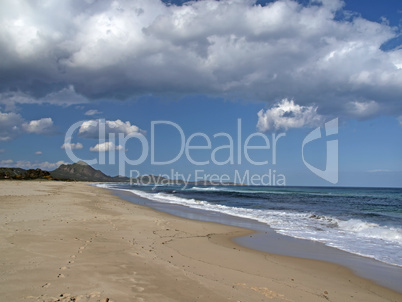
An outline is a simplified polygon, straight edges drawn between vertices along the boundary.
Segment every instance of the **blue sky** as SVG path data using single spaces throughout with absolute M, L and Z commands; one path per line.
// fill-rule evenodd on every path
M 0 166 L 54 169 L 60 164 L 73 162 L 63 147 L 67 130 L 76 122 L 80 122 L 69 141 L 77 158 L 87 161 L 105 157 L 106 163 L 93 165 L 110 176 L 121 173 L 122 154 L 132 160 L 138 160 L 144 149 L 137 137 L 132 137 L 124 144 L 118 140 L 99 141 L 98 118 L 105 121 L 107 138 L 110 133 L 142 136 L 150 146 L 153 138 L 156 161 L 167 162 L 177 156 L 178 160 L 168 164 L 153 164 L 150 148 L 140 164 L 123 166 L 126 176 L 132 168 L 143 174 L 170 174 L 172 170 L 193 179 L 197 170 L 204 174 L 229 175 L 233 181 L 235 173 L 261 176 L 269 173 L 284 176 L 287 185 L 391 186 L 402 187 L 402 53 L 400 41 L 402 6 L 399 1 L 339 1 L 257 1 L 201 1 L 188 3 L 169 1 L 171 5 L 156 0 L 138 1 L 129 2 L 89 1 L 80 3 L 49 1 L 45 4 L 33 4 L 28 1 L 5 1 L 0 4 L 0 40 L 3 59 L 0 64 Z M 322 171 L 326 170 L 327 144 L 331 139 L 338 142 L 337 181 L 332 183 L 307 168 L 306 162 Z M 336 136 L 325 138 L 324 124 L 335 119 L 339 122 Z M 303 142 L 312 130 L 320 127 L 323 137 L 304 145 L 304 162 L 302 152 Z M 244 151 L 245 141 L 251 134 L 249 145 L 263 147 L 247 152 L 253 162 L 269 162 L 258 165 L 246 159 Z M 208 139 L 212 146 L 179 155 L 182 145 L 206 146 Z M 272 163 L 274 135 L 281 135 L 276 144 L 276 163 Z M 233 139 L 233 151 L 229 148 L 227 135 Z M 190 160 L 210 163 L 197 166 Z M 166 121 L 156 125 L 152 136 L 152 123 Z M 115 155 L 115 164 L 109 162 L 111 154 Z M 265 148 L 264 136 L 269 142 L 269 148 Z M 183 140 L 177 127 L 183 131 Z

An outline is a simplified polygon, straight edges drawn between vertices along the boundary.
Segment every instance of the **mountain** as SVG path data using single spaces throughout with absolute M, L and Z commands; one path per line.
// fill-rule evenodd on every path
M 83 161 L 72 164 L 65 164 L 50 172 L 39 169 L 31 169 L 27 170 L 20 168 L 16 168 L 0 167 L 0 179 L 32 180 L 33 179 L 60 180 L 67 181 L 79 181 L 102 182 L 127 182 L 130 180 L 128 177 L 120 176 L 113 177 L 106 175 L 101 171 L 95 169 Z
M 116 178 L 108 176 L 99 170 L 95 169 L 83 161 L 78 162 L 73 164 L 63 164 L 53 171 L 50 172 L 51 176 L 56 179 L 66 179 L 80 181 L 108 182 L 123 181 L 122 177 Z
M 179 185 L 185 184 L 190 185 L 216 185 L 216 184 L 208 181 L 188 182 L 176 179 L 169 179 L 162 176 L 151 175 L 143 175 L 131 179 L 127 177 L 118 175 L 118 176 L 113 177 L 106 175 L 101 171 L 95 169 L 83 161 L 72 164 L 63 164 L 56 169 L 50 172 L 39 169 L 31 169 L 27 170 L 19 168 L 0 167 L 0 179 L 15 179 L 20 180 L 43 179 L 50 180 L 73 181 L 105 182 L 126 182 L 135 183 L 139 185 L 157 184 L 164 185 L 172 184 Z M 225 183 L 225 185 L 237 185 L 234 183 Z

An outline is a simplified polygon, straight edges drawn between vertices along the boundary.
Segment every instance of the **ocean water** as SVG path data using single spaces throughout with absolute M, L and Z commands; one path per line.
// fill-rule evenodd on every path
M 302 239 L 317 241 L 329 246 L 355 254 L 375 259 L 385 263 L 402 267 L 402 189 L 376 188 L 334 188 L 312 187 L 265 187 L 243 186 L 190 186 L 185 189 L 178 186 L 131 186 L 125 183 L 97 184 L 106 188 L 129 191 L 147 199 L 166 204 L 177 204 L 192 208 L 212 211 L 255 220 L 268 225 L 280 234 Z

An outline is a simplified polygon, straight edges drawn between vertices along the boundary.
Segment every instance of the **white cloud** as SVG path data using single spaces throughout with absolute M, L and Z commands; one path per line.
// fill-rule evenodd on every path
M 39 99 L 40 104 L 41 103 L 48 103 L 58 105 L 67 105 L 78 104 L 87 103 L 88 99 L 81 95 L 76 92 L 74 86 L 70 85 L 58 91 L 51 92 L 44 96 L 44 97 Z
M 114 121 L 102 120 L 89 120 L 83 122 L 79 129 L 78 135 L 82 137 L 89 138 L 99 138 L 99 123 L 105 127 L 105 135 L 106 137 L 111 133 L 117 134 L 121 133 L 125 135 L 132 133 L 141 133 L 145 132 L 135 125 L 131 125 L 130 121 L 123 122 L 119 119 Z
M 22 126 L 25 132 L 29 133 L 42 134 L 51 134 L 55 132 L 55 128 L 54 127 L 52 118 L 43 118 L 39 120 L 33 120 L 28 123 L 23 123 Z
M 375 170 L 370 170 L 367 172 L 372 173 L 386 173 L 393 172 L 392 170 L 386 169 L 373 169 Z
M 95 152 L 106 152 L 116 150 L 121 150 L 123 147 L 121 145 L 115 146 L 115 144 L 111 142 L 107 142 L 99 144 L 98 144 L 93 147 L 90 147 L 90 151 Z
M 5 92 L 0 92 L 0 104 L 3 104 L 7 110 L 15 110 L 17 104 L 43 104 L 47 103 L 55 105 L 66 106 L 76 104 L 87 103 L 89 99 L 77 93 L 76 92 L 73 85 L 69 85 L 69 86 L 60 90 L 52 91 L 42 97 L 34 97 L 26 93 L 20 91 L 14 92 L 7 91 Z
M 44 153 L 41 151 L 37 151 L 36 150 L 35 155 L 41 155 Z
M 16 167 L 26 169 L 34 169 L 39 168 L 43 170 L 53 170 L 57 168 L 61 165 L 63 164 L 67 164 L 66 162 L 62 161 L 60 161 L 53 163 L 45 161 L 46 162 L 34 162 L 22 160 L 18 161 L 10 160 L 11 159 L 7 160 L 4 160 L 0 161 L 0 165 L 6 167 Z
M 83 145 L 82 144 L 78 142 L 79 143 L 64 143 L 61 147 L 61 149 L 65 149 L 68 148 L 73 150 L 74 149 L 82 149 L 83 147 Z
M 0 141 L 8 141 L 15 138 L 16 137 L 21 133 L 21 125 L 24 121 L 21 115 L 12 112 L 8 113 L 4 113 L 0 112 Z
M 63 161 L 58 161 L 54 163 L 49 162 L 45 161 L 45 162 L 38 163 L 34 163 L 30 164 L 34 167 L 37 167 L 46 170 L 53 170 L 57 168 L 61 165 L 65 164 L 69 164 L 67 162 Z
M 91 109 L 93 110 L 89 110 L 85 112 L 85 115 L 89 116 L 101 114 L 102 112 L 99 111 L 95 109 Z
M 259 131 L 263 132 L 267 131 L 271 129 L 279 129 L 300 128 L 308 126 L 315 126 L 319 124 L 322 120 L 322 116 L 317 113 L 317 107 L 311 106 L 302 106 L 295 104 L 293 100 L 284 99 L 265 111 L 265 113 L 263 109 L 258 112 L 258 120 L 257 127 Z
M 402 49 L 381 50 L 381 44 L 398 35 L 399 30 L 386 24 L 368 21 L 357 15 L 346 12 L 347 19 L 341 20 L 337 18 L 344 2 L 340 0 L 313 1 L 306 6 L 290 0 L 279 0 L 264 6 L 254 5 L 255 1 L 192 1 L 183 6 L 167 5 L 158 0 L 106 1 L 50 1 L 40 2 L 4 0 L 0 4 L 0 46 L 2 53 L 0 84 L 1 99 L 8 99 L 4 94 L 9 93 L 8 102 L 45 102 L 65 104 L 86 102 L 90 99 L 132 99 L 145 93 L 201 93 L 250 98 L 269 101 L 286 98 L 296 98 L 299 104 L 305 106 L 317 105 L 324 111 L 348 113 L 347 103 L 353 98 L 365 103 L 375 99 L 380 106 L 376 114 L 389 113 L 402 115 L 402 104 L 399 100 L 402 93 L 402 71 L 399 67 L 402 61 Z
M 0 141 L 8 141 L 13 139 L 24 133 L 47 134 L 52 134 L 55 132 L 55 128 L 53 124 L 53 120 L 50 118 L 43 118 L 39 120 L 34 120 L 27 122 L 24 119 L 20 114 L 12 112 L 4 113 L 0 111 Z
M 15 161 L 11 160 L 1 160 L 0 163 L 1 166 L 4 166 L 8 167 Z
M 349 114 L 358 118 L 366 118 L 374 115 L 379 111 L 380 107 L 378 103 L 372 100 L 371 101 L 361 102 L 357 101 L 353 101 L 346 104 L 347 111 Z

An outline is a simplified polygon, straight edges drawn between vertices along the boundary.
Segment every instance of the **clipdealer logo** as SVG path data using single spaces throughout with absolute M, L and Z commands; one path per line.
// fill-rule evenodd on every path
M 338 184 L 338 165 L 339 167 L 338 158 L 338 139 L 334 139 L 327 141 L 326 146 L 326 166 L 324 170 L 319 169 L 308 163 L 305 159 L 304 153 L 304 149 L 305 145 L 313 141 L 320 139 L 324 139 L 329 136 L 333 137 L 338 134 L 338 118 L 337 118 L 325 123 L 325 136 L 326 137 L 322 138 L 321 131 L 321 127 L 318 127 L 312 131 L 307 135 L 303 141 L 302 146 L 302 158 L 303 162 L 308 169 L 321 178 L 333 184 Z
M 80 158 L 73 152 L 72 143 L 74 134 L 82 125 L 86 121 L 81 121 L 74 124 L 66 132 L 64 144 L 66 153 L 72 162 L 84 161 L 91 165 L 96 164 L 102 165 L 109 164 L 113 165 L 118 164 L 119 175 L 126 175 L 127 167 L 136 167 L 148 161 L 150 165 L 159 166 L 172 165 L 184 157 L 189 163 L 195 167 L 194 172 L 186 175 L 175 171 L 167 175 L 160 175 L 171 180 L 178 180 L 186 182 L 207 180 L 211 183 L 222 184 L 229 181 L 249 185 L 286 185 L 286 176 L 270 168 L 265 174 L 253 174 L 248 170 L 242 171 L 236 170 L 232 178 L 227 174 L 207 174 L 198 167 L 212 165 L 220 166 L 227 165 L 236 165 L 240 167 L 244 162 L 254 166 L 277 165 L 277 150 L 280 140 L 285 137 L 286 133 L 272 133 L 270 137 L 260 132 L 255 132 L 243 138 L 241 118 L 237 120 L 236 138 L 225 132 L 216 133 L 211 137 L 201 132 L 192 133 L 188 138 L 181 127 L 176 123 L 164 120 L 151 122 L 150 140 L 141 132 L 127 133 L 120 133 L 106 130 L 106 123 L 105 119 L 98 119 L 97 124 L 99 145 L 106 144 L 120 147 L 109 150 L 98 151 L 98 158 L 84 159 Z M 303 141 L 301 148 L 301 155 L 304 165 L 312 172 L 321 178 L 333 184 L 338 182 L 338 140 L 327 141 L 326 168 L 322 171 L 306 161 L 304 148 L 308 143 L 322 138 L 320 126 L 308 134 Z M 167 160 L 158 160 L 156 146 L 158 136 L 163 135 L 157 131 L 162 127 L 168 127 L 177 132 L 180 138 L 179 150 L 175 156 Z M 129 140 L 135 140 L 140 144 L 139 157 L 133 160 L 127 156 L 127 144 Z M 338 133 L 338 118 L 324 124 L 327 137 Z M 252 150 L 264 150 L 271 153 L 270 160 L 257 160 L 250 155 Z M 194 150 L 202 150 L 210 153 L 209 160 L 199 161 L 194 158 Z M 227 143 L 213 148 L 213 141 L 218 138 L 226 139 Z M 129 176 L 139 178 L 139 171 L 131 168 Z M 258 136 L 263 144 L 252 144 L 252 140 Z M 217 156 L 218 151 L 223 154 L 226 150 L 227 157 L 223 159 Z M 194 141 L 198 141 L 197 145 Z

